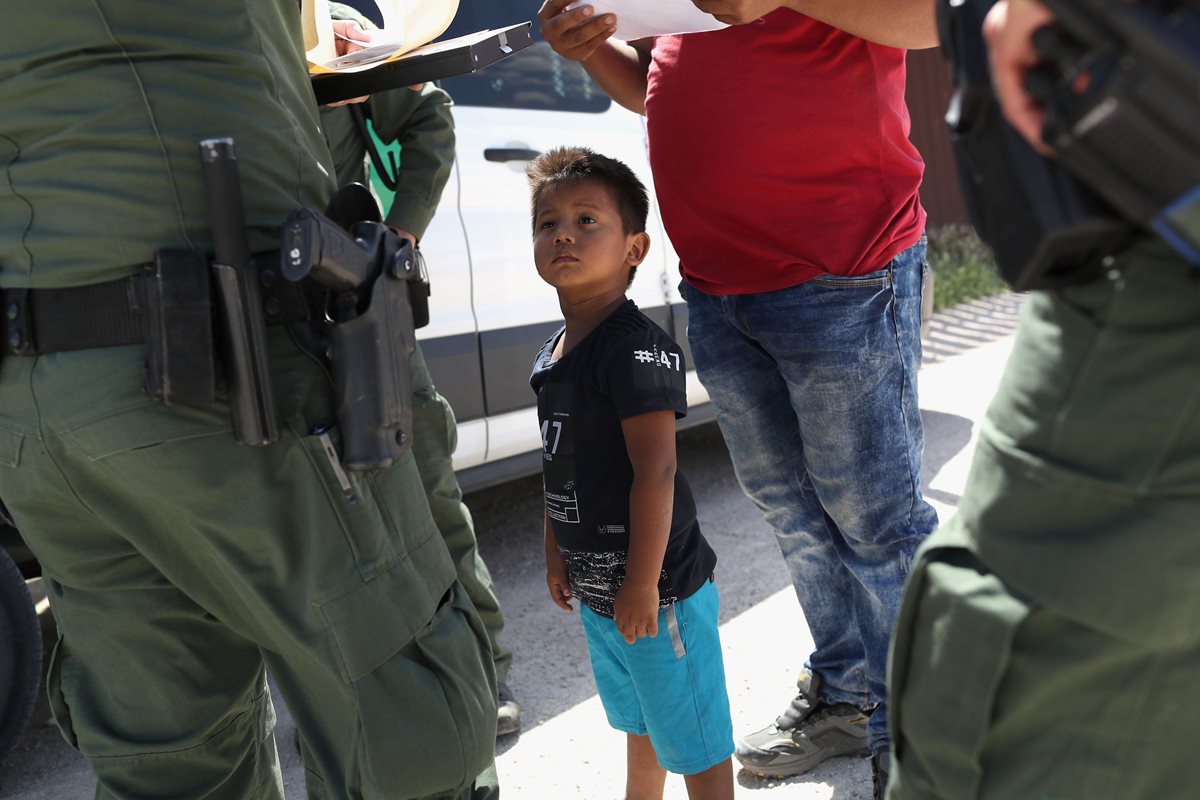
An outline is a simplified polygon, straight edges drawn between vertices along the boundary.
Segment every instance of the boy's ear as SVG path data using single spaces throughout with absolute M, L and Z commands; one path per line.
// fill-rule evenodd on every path
M 647 254 L 650 244 L 650 239 L 647 233 L 643 232 L 639 232 L 630 236 L 628 240 L 628 250 L 626 259 L 626 263 L 630 266 L 638 266 L 643 261 Z

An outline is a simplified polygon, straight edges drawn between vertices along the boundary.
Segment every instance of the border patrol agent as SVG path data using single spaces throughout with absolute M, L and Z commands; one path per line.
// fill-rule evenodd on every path
M 321 124 L 332 155 L 338 184 L 369 181 L 365 166 L 369 149 L 366 119 L 383 142 L 398 142 L 402 149 L 400 163 L 385 164 L 378 150 L 371 155 L 382 178 L 396 193 L 383 221 L 416 244 L 427 230 L 452 169 L 456 142 L 449 94 L 429 82 L 417 90 L 402 88 L 373 94 L 366 102 L 342 107 L 328 107 L 321 109 Z M 498 641 L 505 622 L 490 572 L 478 551 L 473 522 L 454 473 L 452 456 L 457 444 L 456 423 L 451 405 L 437 392 L 418 344 L 410 362 L 413 391 L 414 434 L 413 449 L 432 513 L 454 560 L 457 574 L 487 628 L 499 687 L 498 734 L 514 733 L 519 727 L 519 709 L 505 683 L 512 664 L 513 654 Z M 333 18 L 352 20 L 368 31 L 374 24 L 348 5 L 331 3 Z
M 1102 261 L 1100 275 L 1085 282 L 1032 292 L 1024 305 L 1008 365 L 984 421 L 957 515 L 928 539 L 914 564 L 897 624 L 890 673 L 895 762 L 886 796 L 890 800 L 967 800 L 986 799 L 1120 800 L 1196 797 L 1194 732 L 1200 701 L 1195 685 L 1200 648 L 1200 287 L 1194 269 L 1162 241 L 1143 234 Z M 1029 140 L 1041 143 L 1041 113 L 1026 93 L 1025 71 L 1040 59 L 1029 35 L 1053 19 L 1048 9 L 1027 0 L 1001 0 L 986 17 L 993 76 L 1006 116 Z
M 46 587 L 60 631 L 48 678 L 51 707 L 64 736 L 91 762 L 101 798 L 281 798 L 267 668 L 286 698 L 302 734 L 310 798 L 463 797 L 494 753 L 496 689 L 487 638 L 432 519 L 413 457 L 407 453 L 387 469 L 348 474 L 351 503 L 318 435 L 335 419 L 328 379 L 267 313 L 266 342 L 281 434 L 268 446 L 251 447 L 234 440 L 228 405 L 169 406 L 142 391 L 146 346 L 129 320 L 142 312 L 135 278 L 163 247 L 211 249 L 197 143 L 206 137 L 233 136 L 238 150 L 250 248 L 258 254 L 278 247 L 280 223 L 297 206 L 322 207 L 334 184 L 307 80 L 296 0 L 136 3 L 129 0 L 64 0 L 12 8 L 0 30 L 0 283 L 4 290 L 7 351 L 0 366 L 0 493 L 44 568 Z

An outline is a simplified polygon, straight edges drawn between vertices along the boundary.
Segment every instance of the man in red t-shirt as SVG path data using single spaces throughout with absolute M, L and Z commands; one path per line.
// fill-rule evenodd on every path
M 571 0 L 547 0 L 539 12 L 542 35 L 561 56 L 578 61 L 617 102 L 647 116 L 650 162 L 664 224 L 680 257 L 689 317 L 688 339 L 699 376 L 710 396 L 742 486 L 774 528 L 816 646 L 799 677 L 800 693 L 776 722 L 738 742 L 737 757 L 750 771 L 778 777 L 806 772 L 829 756 L 871 753 L 875 778 L 883 777 L 890 764 L 885 677 L 888 644 L 913 552 L 936 524 L 936 513 L 921 497 L 919 476 L 923 439 L 916 397 L 921 289 L 926 271 L 923 212 L 917 194 L 924 166 L 908 138 L 909 120 L 904 101 L 905 49 L 936 45 L 933 4 L 917 0 L 693 0 L 731 28 L 624 44 L 612 40 L 616 19 L 583 6 L 566 11 Z

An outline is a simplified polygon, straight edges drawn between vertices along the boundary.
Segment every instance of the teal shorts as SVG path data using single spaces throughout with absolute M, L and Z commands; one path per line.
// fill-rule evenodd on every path
M 657 636 L 637 639 L 632 645 L 626 643 L 613 620 L 582 606 L 581 616 L 596 684 L 610 725 L 626 733 L 649 736 L 661 766 L 669 772 L 687 775 L 702 772 L 729 758 L 734 750 L 732 727 L 718 628 L 719 595 L 711 579 L 691 596 L 659 610 Z

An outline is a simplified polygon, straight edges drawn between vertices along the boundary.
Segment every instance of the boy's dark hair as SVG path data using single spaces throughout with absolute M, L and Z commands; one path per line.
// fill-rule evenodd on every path
M 626 235 L 645 232 L 649 206 L 646 187 L 626 164 L 583 147 L 559 147 L 541 154 L 529 164 L 526 171 L 531 191 L 531 217 L 535 218 L 538 201 L 546 187 L 563 183 L 580 183 L 586 181 L 595 181 L 607 187 L 613 193 Z
M 629 167 L 619 160 L 598 154 L 585 147 L 561 147 L 552 149 L 540 155 L 529 164 L 526 171 L 531 190 L 531 223 L 536 234 L 537 203 L 546 187 L 566 183 L 596 182 L 608 188 L 616 202 L 625 235 L 645 232 L 649 206 L 646 188 Z M 636 265 L 629 270 L 627 285 L 631 285 L 638 269 Z

